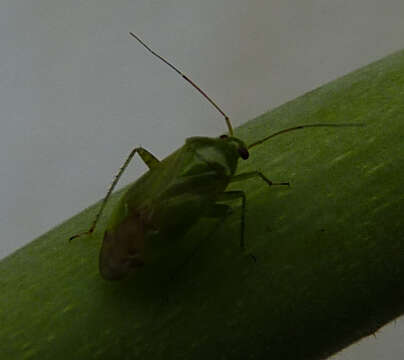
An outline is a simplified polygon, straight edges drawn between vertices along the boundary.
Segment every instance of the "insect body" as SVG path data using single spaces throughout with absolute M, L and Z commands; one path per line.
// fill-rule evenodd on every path
M 115 210 L 105 233 L 103 244 L 100 255 L 100 272 L 104 278 L 113 279 L 122 277 L 133 267 L 141 266 L 144 258 L 144 242 L 149 235 L 167 237 L 168 242 L 170 236 L 180 236 L 201 217 L 224 217 L 230 208 L 226 205 L 217 202 L 229 199 L 240 199 L 245 207 L 245 194 L 240 191 L 224 191 L 230 182 L 240 178 L 235 174 L 238 158 L 248 155 L 245 145 L 237 139 L 229 137 L 216 138 L 194 137 L 186 140 L 185 145 L 160 162 L 141 147 L 135 150 L 149 166 L 149 171 L 136 181 L 123 196 Z M 255 176 L 255 172 L 242 175 Z M 244 246 L 243 236 L 240 244 Z M 244 215 L 242 222 L 244 228 Z
M 170 63 L 152 50 L 139 37 L 130 33 L 146 48 L 191 83 L 225 118 L 229 133 L 216 138 L 204 137 L 189 137 L 183 146 L 161 161 L 142 147 L 134 148 L 115 178 L 90 229 L 84 233 L 73 236 L 70 240 L 79 236 L 92 233 L 109 198 L 119 179 L 135 154 L 139 155 L 149 168 L 147 172 L 128 188 L 115 208 L 105 231 L 99 258 L 99 269 L 103 278 L 109 280 L 117 280 L 122 278 L 132 270 L 143 265 L 145 261 L 145 245 L 151 237 L 156 237 L 164 241 L 170 241 L 170 237 L 180 237 L 202 217 L 223 218 L 228 214 L 230 206 L 222 203 L 231 200 L 240 200 L 242 204 L 240 238 L 240 247 L 244 249 L 246 195 L 243 191 L 225 191 L 230 183 L 258 177 L 268 185 L 289 185 L 288 182 L 274 183 L 259 171 L 254 171 L 236 174 L 239 159 L 246 160 L 249 156 L 249 149 L 283 133 L 309 127 L 342 126 L 359 126 L 354 124 L 318 124 L 302 125 L 280 131 L 264 138 L 247 147 L 243 141 L 233 136 L 233 130 L 229 119 L 223 111 L 195 84 Z

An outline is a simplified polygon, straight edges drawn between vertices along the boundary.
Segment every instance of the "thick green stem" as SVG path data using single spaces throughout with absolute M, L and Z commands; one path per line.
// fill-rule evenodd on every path
M 277 130 L 305 123 L 366 123 L 364 128 L 314 128 L 282 135 L 252 149 L 250 159 L 241 164 L 239 172 L 259 170 L 274 182 L 290 181 L 290 188 L 269 187 L 258 178 L 231 185 L 231 190 L 243 190 L 246 194 L 246 250 L 255 255 L 256 261 L 239 249 L 240 206 L 234 203 L 235 212 L 220 227 L 212 220 L 200 222 L 182 241 L 173 237 L 161 262 L 147 265 L 137 274 L 121 282 L 107 283 L 100 278 L 97 267 L 98 253 L 105 221 L 119 194 L 115 194 L 93 236 L 68 242 L 69 237 L 85 229 L 91 224 L 96 208 L 91 207 L 0 262 L 0 359 L 7 359 L 283 359 L 321 359 L 372 332 L 404 312 L 404 199 L 403 195 L 404 161 L 404 52 L 400 52 L 309 93 L 248 123 L 235 131 L 248 145 Z

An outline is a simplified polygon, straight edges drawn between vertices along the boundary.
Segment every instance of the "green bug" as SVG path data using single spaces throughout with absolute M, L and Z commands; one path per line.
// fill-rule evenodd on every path
M 200 92 L 224 117 L 228 128 L 228 134 L 216 138 L 206 137 L 189 137 L 183 146 L 161 161 L 141 146 L 133 149 L 113 181 L 89 230 L 83 233 L 72 236 L 70 240 L 93 232 L 113 190 L 135 154 L 138 154 L 148 167 L 148 171 L 129 187 L 115 208 L 105 231 L 99 258 L 99 268 L 101 276 L 107 280 L 119 280 L 133 270 L 143 265 L 145 257 L 145 244 L 150 236 L 156 236 L 170 242 L 170 237 L 178 237 L 184 235 L 186 231 L 202 217 L 225 218 L 231 207 L 221 202 L 236 199 L 241 200 L 242 209 L 241 214 L 240 245 L 244 250 L 246 197 L 244 191 L 225 191 L 229 184 L 255 177 L 259 178 L 268 185 L 282 185 L 289 186 L 288 182 L 274 183 L 259 171 L 254 171 L 236 174 L 239 159 L 246 160 L 249 156 L 249 149 L 283 133 L 310 127 L 329 127 L 358 126 L 362 124 L 316 124 L 302 125 L 282 130 L 266 137 L 248 146 L 244 142 L 233 135 L 233 129 L 229 118 L 211 98 L 190 79 L 169 62 L 151 49 L 135 34 L 129 33 L 149 51 L 169 66 Z

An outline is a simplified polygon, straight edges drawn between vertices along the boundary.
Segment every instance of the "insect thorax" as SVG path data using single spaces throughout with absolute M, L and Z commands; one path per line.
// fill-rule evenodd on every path
M 226 176 L 231 177 L 235 172 L 237 167 L 237 163 L 240 156 L 238 151 L 239 145 L 238 138 L 235 142 L 234 138 L 221 138 L 199 137 L 191 137 L 186 140 L 186 146 L 190 148 L 194 153 L 196 158 L 213 170 Z

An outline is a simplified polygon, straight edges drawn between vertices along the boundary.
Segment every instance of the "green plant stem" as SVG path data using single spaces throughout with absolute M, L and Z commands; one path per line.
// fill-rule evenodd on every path
M 309 123 L 365 123 L 363 128 L 309 129 L 282 135 L 252 149 L 250 160 L 241 163 L 239 171 L 260 170 L 273 181 L 290 181 L 291 188 L 274 187 L 269 188 L 258 179 L 232 185 L 232 189 L 243 189 L 247 194 L 246 249 L 256 257 L 256 262 L 239 249 L 240 205 L 235 201 L 233 214 L 219 226 L 213 221 L 201 221 L 183 240 L 174 238 L 167 246 L 167 257 L 157 264 L 148 264 L 136 274 L 121 282 L 107 283 L 100 278 L 97 267 L 98 253 L 106 220 L 120 193 L 115 194 L 93 236 L 68 243 L 67 239 L 74 234 L 87 229 L 94 217 L 96 206 L 89 208 L 6 258 L 0 262 L 0 359 L 261 359 L 322 359 L 372 332 L 404 312 L 404 200 L 403 193 L 404 165 L 404 54 L 403 50 L 328 84 L 253 120 L 236 130 L 236 135 L 250 144 L 267 134 L 292 126 Z

